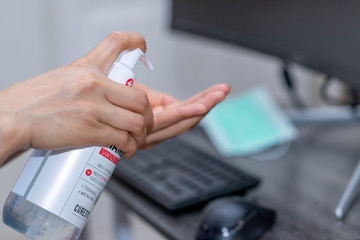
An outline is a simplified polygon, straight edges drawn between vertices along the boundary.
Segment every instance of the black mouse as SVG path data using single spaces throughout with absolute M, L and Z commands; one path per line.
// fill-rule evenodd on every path
M 262 207 L 245 200 L 239 196 L 232 196 L 230 197 L 225 197 L 213 200 L 204 209 L 200 217 L 199 224 L 196 234 L 196 240 L 253 240 L 258 239 L 267 231 L 272 227 L 276 217 L 276 211 Z

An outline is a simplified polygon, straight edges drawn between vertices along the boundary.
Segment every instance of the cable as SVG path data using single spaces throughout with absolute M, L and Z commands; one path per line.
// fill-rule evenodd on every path
M 304 108 L 305 106 L 305 105 L 297 93 L 296 88 L 295 82 L 294 82 L 289 70 L 289 65 L 287 61 L 284 61 L 284 63 L 282 71 L 284 85 L 285 85 L 290 98 L 293 104 L 296 108 Z

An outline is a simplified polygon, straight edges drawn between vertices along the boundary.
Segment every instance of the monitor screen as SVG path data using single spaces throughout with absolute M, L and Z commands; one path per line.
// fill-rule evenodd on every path
M 293 61 L 346 82 L 353 86 L 360 87 L 360 1 L 338 0 L 245 0 L 173 0 L 172 25 L 174 29 L 182 30 L 222 40 L 250 48 L 276 56 L 286 61 Z

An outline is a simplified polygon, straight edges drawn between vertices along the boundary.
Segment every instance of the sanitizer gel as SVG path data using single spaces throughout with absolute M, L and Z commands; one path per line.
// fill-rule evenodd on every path
M 112 145 L 111 147 L 93 147 L 75 148 L 63 150 L 34 150 L 31 155 L 11 192 L 8 197 L 3 210 L 3 221 L 10 227 L 34 240 L 76 240 L 79 236 L 88 219 L 91 212 L 121 157 L 121 151 Z M 134 80 L 135 76 L 132 70 L 140 58 L 152 70 L 152 66 L 140 48 L 124 53 L 118 62 L 115 62 L 109 72 L 108 77 L 117 82 L 131 86 Z

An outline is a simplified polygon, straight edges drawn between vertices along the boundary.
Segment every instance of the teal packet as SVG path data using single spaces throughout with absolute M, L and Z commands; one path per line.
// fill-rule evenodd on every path
M 226 157 L 239 156 L 254 154 L 274 146 L 294 140 L 297 137 L 298 131 L 288 117 L 282 112 L 269 92 L 265 87 L 259 86 L 253 88 L 246 92 L 225 100 L 210 111 L 206 117 L 202 120 L 201 124 L 209 138 L 219 153 Z

